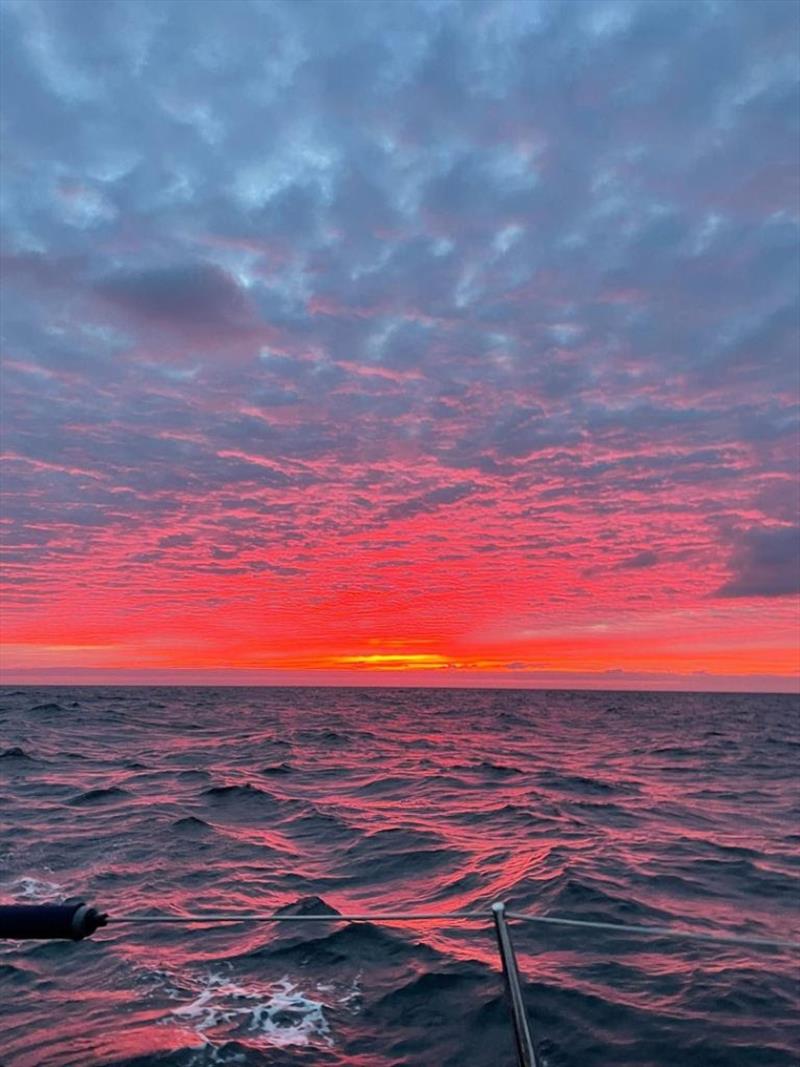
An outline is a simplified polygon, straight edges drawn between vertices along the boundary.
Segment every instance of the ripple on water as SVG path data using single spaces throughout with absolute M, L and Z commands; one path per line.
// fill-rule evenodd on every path
M 2 692 L 1 800 L 15 827 L 0 832 L 0 897 L 19 902 L 58 900 L 76 893 L 112 910 L 385 911 L 410 901 L 423 910 L 480 909 L 499 896 L 528 910 L 563 916 L 780 936 L 792 927 L 798 884 L 794 825 L 797 706 L 785 698 L 634 694 L 371 691 L 64 688 Z M 286 1067 L 496 1067 L 515 1058 L 494 948 L 488 924 L 356 925 L 329 914 L 329 922 L 277 926 L 110 927 L 88 943 L 11 944 L 0 946 L 0 1028 L 4 1033 L 3 1067 L 203 1067 L 234 1062 Z M 792 1067 L 799 1002 L 793 957 L 778 951 L 762 955 L 675 939 L 581 933 L 519 924 L 514 931 L 529 1005 L 547 1067 Z

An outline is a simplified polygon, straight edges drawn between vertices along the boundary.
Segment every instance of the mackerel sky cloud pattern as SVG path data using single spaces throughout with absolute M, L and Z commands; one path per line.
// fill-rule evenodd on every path
M 344 679 L 378 668 L 395 677 L 516 683 L 665 684 L 704 672 L 756 688 L 798 674 L 798 51 L 800 7 L 779 2 L 330 2 L 76 3 L 9 0 L 3 4 L 3 522 L 6 550 L 3 632 L 8 677 L 72 677 L 77 670 L 273 669 L 275 680 Z

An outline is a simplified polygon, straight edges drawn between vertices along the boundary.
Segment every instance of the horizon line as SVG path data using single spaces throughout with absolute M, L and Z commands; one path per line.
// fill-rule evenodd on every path
M 675 674 L 650 671 L 561 672 L 557 671 L 523 672 L 461 671 L 289 669 L 275 668 L 187 667 L 111 668 L 97 667 L 40 667 L 36 668 L 10 668 L 0 671 L 0 685 L 25 687 L 82 686 L 229 688 L 352 688 L 477 689 L 536 691 L 666 692 L 696 693 L 703 692 L 800 695 L 800 676 L 759 674 L 731 675 L 703 673 Z

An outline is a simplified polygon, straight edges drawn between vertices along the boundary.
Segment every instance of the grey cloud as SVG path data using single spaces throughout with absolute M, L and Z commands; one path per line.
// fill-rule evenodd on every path
M 165 548 L 174 547 L 186 547 L 193 544 L 194 538 L 188 534 L 176 534 L 165 536 L 159 539 L 158 543 L 159 547 Z
M 732 572 L 731 578 L 716 591 L 717 596 L 726 598 L 743 597 L 775 597 L 791 595 L 800 592 L 800 525 L 767 528 L 752 528 L 739 532 L 734 543 L 729 565 Z
M 386 509 L 386 516 L 390 519 L 406 519 L 422 513 L 432 512 L 457 502 L 473 495 L 479 488 L 473 483 L 466 482 L 434 489 L 410 498 L 405 501 L 392 505 Z
M 656 565 L 659 561 L 658 554 L 651 550 L 644 550 L 618 563 L 618 569 L 635 569 L 648 568 Z
M 156 322 L 200 330 L 210 327 L 235 330 L 244 324 L 248 316 L 247 303 L 239 287 L 230 276 L 219 268 L 208 264 L 195 264 L 184 266 L 170 267 L 120 273 L 98 283 L 98 291 L 111 301 L 136 314 Z

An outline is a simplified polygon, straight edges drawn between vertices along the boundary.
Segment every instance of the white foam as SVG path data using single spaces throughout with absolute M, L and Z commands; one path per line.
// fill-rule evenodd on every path
M 325 1011 L 331 1004 L 304 993 L 287 975 L 275 982 L 244 985 L 222 974 L 212 973 L 203 978 L 195 999 L 170 1010 L 171 1016 L 189 1024 L 194 1032 L 213 1044 L 209 1031 L 225 1030 L 225 1040 L 235 1038 L 237 1032 L 247 1034 L 247 1041 L 274 1047 L 305 1046 L 322 1043 L 330 1047 L 334 1045 Z
M 27 876 L 22 876 L 2 885 L 2 889 L 13 898 L 38 901 L 46 900 L 61 899 L 65 893 L 64 887 L 58 883 Z
M 353 1014 L 357 1014 L 361 1011 L 363 1000 L 363 993 L 361 987 L 361 972 L 354 977 L 349 989 L 337 997 L 337 1003 L 345 1007 Z M 334 986 L 327 987 L 320 984 L 316 987 L 318 991 L 336 991 Z
M 270 1038 L 270 1043 L 283 1047 L 291 1045 L 306 1045 L 315 1039 L 323 1040 L 329 1047 L 333 1045 L 329 1025 L 323 1011 L 327 1005 L 323 1001 L 312 999 L 301 992 L 289 979 L 287 975 L 274 985 L 272 996 L 268 1002 L 257 1007 L 253 1014 L 251 1029 L 258 1029 Z

